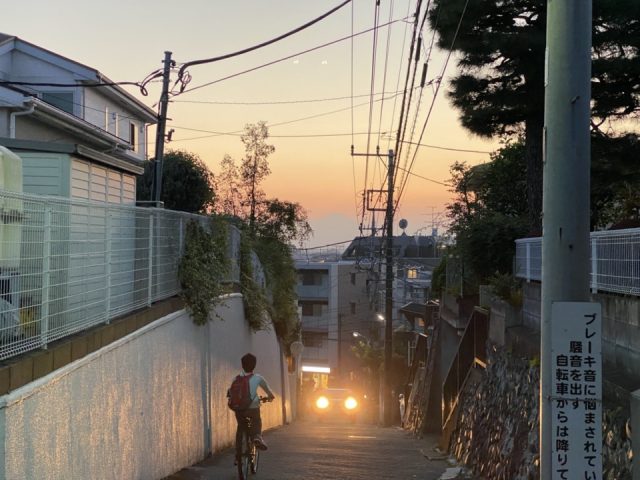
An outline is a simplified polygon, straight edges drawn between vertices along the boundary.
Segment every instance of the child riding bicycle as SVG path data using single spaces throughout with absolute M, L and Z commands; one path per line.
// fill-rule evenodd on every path
M 266 450 L 267 446 L 261 435 L 262 427 L 260 412 L 260 405 L 261 401 L 258 395 L 258 386 L 268 395 L 268 401 L 272 401 L 275 397 L 265 379 L 260 375 L 254 372 L 257 361 L 256 357 L 249 352 L 241 358 L 242 367 L 243 371 L 234 379 L 227 393 L 229 407 L 234 410 L 237 422 L 236 441 L 236 456 L 241 455 L 241 445 L 242 431 L 247 425 L 247 418 L 251 419 L 249 423 L 250 428 L 248 432 L 256 447 L 262 450 Z

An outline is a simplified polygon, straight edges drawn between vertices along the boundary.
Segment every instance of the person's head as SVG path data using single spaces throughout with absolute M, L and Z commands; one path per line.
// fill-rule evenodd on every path
M 246 353 L 241 359 L 242 367 L 245 372 L 253 372 L 256 366 L 257 361 L 256 357 L 252 354 L 250 353 Z

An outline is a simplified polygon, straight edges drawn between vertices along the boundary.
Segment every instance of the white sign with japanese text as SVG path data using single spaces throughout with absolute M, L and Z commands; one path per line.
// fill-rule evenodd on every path
M 566 302 L 554 302 L 552 306 L 551 323 L 551 348 L 552 388 L 551 392 L 552 438 L 552 479 L 557 480 L 602 480 L 602 405 L 601 308 L 600 303 Z

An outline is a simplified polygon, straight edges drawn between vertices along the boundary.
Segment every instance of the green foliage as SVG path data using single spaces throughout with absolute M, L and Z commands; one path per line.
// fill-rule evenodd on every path
M 221 302 L 221 297 L 226 291 L 223 283 L 229 271 L 229 260 L 227 250 L 227 229 L 224 223 L 212 218 L 210 224 L 206 229 L 199 223 L 192 220 L 187 223 L 185 241 L 185 251 L 178 269 L 178 277 L 182 288 L 181 295 L 196 324 L 203 325 L 208 322 L 210 309 Z
M 163 168 L 161 199 L 167 209 L 183 211 L 194 213 L 206 213 L 214 203 L 213 174 L 198 155 L 182 150 L 170 150 L 164 155 Z M 154 162 L 146 162 L 144 174 L 137 179 L 137 200 L 151 200 L 151 191 L 154 173 Z
M 253 243 L 250 237 L 243 228 L 241 231 L 240 256 L 240 285 L 246 318 L 252 331 L 256 331 L 263 330 L 269 327 L 268 319 L 269 305 L 265 289 L 256 281 L 254 272 L 252 251 Z
M 301 241 L 307 239 L 312 231 L 307 219 L 307 212 L 297 203 L 285 201 L 281 201 L 276 198 L 264 201 L 264 208 L 258 212 L 256 220 L 256 229 L 259 236 L 266 238 L 272 238 L 284 243 L 296 240 Z
M 521 281 L 509 273 L 497 273 L 489 278 L 489 283 L 492 288 L 493 293 L 499 298 L 507 302 L 516 308 L 522 305 L 522 288 Z
M 441 259 L 439 264 L 435 267 L 432 273 L 432 281 L 431 286 L 432 296 L 435 298 L 439 298 L 442 294 L 443 289 L 446 287 L 446 274 L 448 255 L 444 255 Z
M 448 94 L 452 103 L 459 112 L 462 125 L 474 134 L 486 137 L 505 136 L 523 136 L 526 162 L 526 186 L 529 222 L 532 233 L 539 233 L 542 202 L 542 134 L 544 118 L 544 71 L 546 40 L 546 14 L 547 0 L 485 0 L 477 3 L 464 0 L 434 0 L 429 15 L 430 26 L 439 34 L 438 46 L 448 49 L 452 45 L 457 54 L 459 71 L 452 80 Z M 637 140 L 637 134 L 623 134 L 630 128 L 628 120 L 637 116 L 640 110 L 640 5 L 637 0 L 593 0 L 592 118 L 593 141 L 602 144 L 592 149 L 592 162 L 607 164 L 610 150 L 625 150 L 624 159 L 638 158 L 632 143 L 618 140 L 630 135 Z M 596 193 L 596 213 L 593 224 L 602 223 L 597 214 L 601 201 L 607 202 L 607 182 L 601 182 L 601 190 Z
M 465 275 L 485 279 L 496 272 L 503 273 L 510 272 L 512 259 L 515 252 L 515 240 L 524 236 L 527 232 L 526 204 L 522 191 L 523 185 L 526 181 L 522 173 L 524 163 L 522 142 L 506 145 L 493 155 L 492 162 L 475 167 L 470 167 L 462 163 L 456 163 L 451 167 L 453 192 L 456 196 L 453 202 L 447 206 L 452 223 L 450 230 L 456 237 L 456 253 L 462 257 L 465 267 Z
M 463 229 L 458 230 L 456 240 L 458 249 L 463 256 L 466 265 L 470 266 L 475 274 L 482 278 L 486 278 L 496 272 L 505 273 L 511 271 L 513 254 L 515 254 L 515 240 L 524 236 L 527 231 L 527 224 L 525 219 L 518 217 L 510 217 L 498 212 L 487 211 L 468 219 Z
M 256 124 L 247 124 L 245 127 L 245 132 L 241 139 L 245 147 L 245 156 L 240 167 L 240 178 L 246 194 L 246 198 L 249 209 L 249 216 L 248 220 L 249 228 L 252 234 L 255 232 L 256 217 L 258 212 L 258 206 L 264 198 L 264 193 L 260 188 L 260 184 L 271 172 L 269 167 L 268 158 L 275 150 L 274 146 L 267 143 L 269 135 L 268 128 L 265 121 L 261 121 Z
M 290 248 L 287 244 L 274 237 L 260 236 L 254 243 L 254 249 L 264 269 L 270 294 L 270 300 L 269 311 L 277 336 L 283 340 L 285 345 L 288 346 L 299 337 L 300 325 L 297 313 L 297 297 L 296 293 L 297 275 Z
M 244 299 L 246 316 L 253 331 L 269 328 L 269 316 L 276 333 L 286 346 L 298 338 L 300 329 L 297 313 L 297 300 L 295 289 L 297 278 L 289 243 L 307 238 L 311 232 L 306 211 L 297 203 L 280 200 L 276 198 L 268 199 L 261 188 L 261 183 L 270 173 L 268 158 L 276 149 L 267 143 L 269 135 L 265 121 L 246 125 L 244 134 L 241 138 L 245 148 L 245 155 L 239 167 L 228 154 L 224 157 L 217 183 L 219 200 L 215 210 L 228 217 L 242 231 L 241 250 L 241 290 Z M 263 268 L 266 279 L 266 289 L 255 282 L 250 251 L 255 252 Z
M 363 367 L 371 373 L 375 373 L 379 371 L 383 362 L 383 354 L 384 352 L 382 347 L 375 346 L 368 342 L 360 339 L 355 344 L 351 349 L 357 359 L 359 359 Z

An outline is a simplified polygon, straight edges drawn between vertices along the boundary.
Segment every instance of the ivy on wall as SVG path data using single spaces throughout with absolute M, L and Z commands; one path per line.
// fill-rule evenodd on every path
M 241 229 L 240 256 L 240 289 L 243 296 L 243 300 L 246 318 L 252 331 L 266 330 L 269 326 L 268 316 L 269 306 L 265 289 L 256 281 L 252 257 L 251 253 L 253 244 L 245 229 Z
M 270 236 L 251 235 L 246 227 L 240 223 L 240 291 L 243 297 L 245 316 L 250 328 L 254 332 L 273 328 L 278 338 L 282 340 L 286 348 L 299 337 L 300 327 L 297 311 L 297 297 L 295 291 L 297 276 L 289 245 L 281 240 Z M 224 283 L 230 270 L 230 260 L 228 256 L 228 233 L 227 222 L 214 216 L 208 229 L 197 222 L 191 221 L 187 224 L 185 251 L 179 267 L 178 275 L 182 288 L 181 294 L 196 325 L 205 325 L 210 317 L 211 308 L 222 302 L 221 296 L 231 288 Z M 256 274 L 252 252 L 256 255 L 264 271 L 266 285 L 262 285 Z
M 212 308 L 221 303 L 223 294 L 228 290 L 224 283 L 230 269 L 228 250 L 228 229 L 225 222 L 212 216 L 206 228 L 198 222 L 191 219 L 186 225 L 185 250 L 178 269 L 178 278 L 182 288 L 181 295 L 196 325 L 203 325 L 207 323 Z
M 254 249 L 264 268 L 270 295 L 269 313 L 277 336 L 284 341 L 284 345 L 288 348 L 291 343 L 299 338 L 300 332 L 300 323 L 298 318 L 296 286 L 297 282 L 297 274 L 289 245 L 274 237 L 261 237 L 254 243 Z

